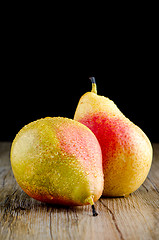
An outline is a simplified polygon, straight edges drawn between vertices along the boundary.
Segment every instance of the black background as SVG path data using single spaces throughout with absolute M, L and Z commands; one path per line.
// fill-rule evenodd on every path
M 114 20 L 113 16 L 109 18 L 97 22 L 91 18 L 87 22 L 81 23 L 80 19 L 75 23 L 70 19 L 66 21 L 59 22 L 52 19 L 34 19 L 30 22 L 26 19 L 18 18 L 8 22 L 6 17 L 2 36 L 1 55 L 1 72 L 0 101 L 1 105 L 0 128 L 0 141 L 12 141 L 19 130 L 26 124 L 37 119 L 49 116 L 60 116 L 73 118 L 76 107 L 81 96 L 86 92 L 91 90 L 90 76 L 95 76 L 98 89 L 98 94 L 108 97 L 115 102 L 121 111 L 136 124 L 143 129 L 152 142 L 159 142 L 158 111 L 158 81 L 159 77 L 158 70 L 158 39 L 155 16 L 156 15 L 128 18 L 128 13 L 126 18 L 119 16 Z

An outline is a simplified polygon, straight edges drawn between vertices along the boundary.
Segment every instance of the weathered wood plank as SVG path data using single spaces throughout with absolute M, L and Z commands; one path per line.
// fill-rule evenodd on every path
M 159 157 L 159 144 L 154 144 L 154 158 L 151 170 L 147 179 L 141 187 L 127 198 L 101 198 L 96 204 L 96 209 L 99 214 L 97 217 L 93 217 L 90 206 L 80 207 L 61 207 L 42 203 L 35 200 L 26 195 L 21 189 L 16 182 L 12 172 L 9 159 L 10 143 L 0 143 L 0 239 L 4 240 L 11 239 L 24 239 L 22 240 L 29 239 L 63 239 L 61 240 L 70 239 L 92 239 L 108 240 L 119 239 L 136 239 L 149 239 L 159 239 Z

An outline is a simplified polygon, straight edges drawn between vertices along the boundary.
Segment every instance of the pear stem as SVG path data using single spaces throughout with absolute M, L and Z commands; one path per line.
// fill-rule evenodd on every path
M 95 209 L 95 207 L 96 206 L 92 205 L 92 210 L 93 216 L 97 216 L 98 214 Z
M 95 79 L 95 77 L 90 77 L 89 79 L 91 80 L 92 84 L 92 88 L 91 92 L 95 93 L 96 95 L 97 93 L 97 87 Z
M 93 198 L 92 194 L 91 196 L 87 197 L 84 202 L 85 203 L 89 203 L 91 205 L 92 209 L 93 216 L 97 216 L 98 214 L 95 209 Z

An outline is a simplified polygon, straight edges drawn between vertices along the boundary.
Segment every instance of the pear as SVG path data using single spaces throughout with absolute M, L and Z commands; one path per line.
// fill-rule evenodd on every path
M 146 178 L 150 169 L 152 160 L 152 147 L 150 142 L 148 138 L 144 132 L 127 118 L 124 115 L 113 102 L 109 98 L 102 96 L 97 95 L 97 87 L 95 82 L 95 78 L 91 78 L 92 84 L 92 91 L 84 94 L 79 101 L 74 117 L 75 120 L 87 126 L 96 136 L 100 144 L 102 150 L 103 162 L 104 181 L 104 185 L 103 196 L 127 196 L 139 188 Z
M 67 118 L 55 117 L 48 117 L 30 123 L 22 128 L 16 136 L 12 144 L 11 151 L 11 164 L 14 175 L 19 185 L 30 197 L 43 202 L 66 205 L 85 205 L 89 204 L 93 205 L 93 211 L 95 216 L 94 204 L 101 196 L 103 189 L 104 182 L 102 166 L 102 155 L 100 146 L 95 136 L 89 128 L 78 122 Z

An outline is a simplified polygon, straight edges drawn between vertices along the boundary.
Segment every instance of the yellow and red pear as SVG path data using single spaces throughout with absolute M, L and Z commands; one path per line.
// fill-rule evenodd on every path
M 103 178 L 102 161 L 102 155 L 100 146 L 95 136 L 89 128 L 78 122 L 70 119 L 57 117 L 48 117 L 30 123 L 22 128 L 16 136 L 12 144 L 11 151 L 11 163 L 13 172 L 16 179 L 21 188 L 31 197 L 44 202 L 67 205 L 85 205 L 89 204 L 93 205 L 100 197 L 102 193 L 104 180 Z
M 103 161 L 104 183 L 104 187 L 103 196 L 127 196 L 139 188 L 146 178 L 150 169 L 151 164 L 152 160 L 152 147 L 150 142 L 148 138 L 144 132 L 127 118 L 123 114 L 114 103 L 113 101 L 106 97 L 97 95 L 97 89 L 95 79 L 91 77 L 92 83 L 92 92 L 88 92 L 83 95 L 79 101 L 75 114 L 74 119 L 80 122 L 90 128 L 97 138 L 100 144 L 102 151 Z

